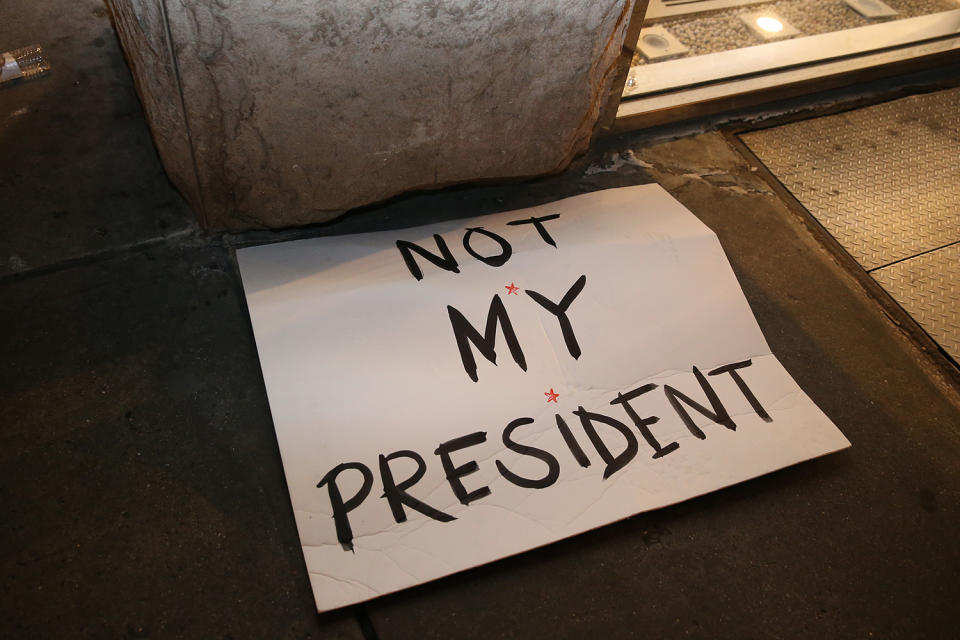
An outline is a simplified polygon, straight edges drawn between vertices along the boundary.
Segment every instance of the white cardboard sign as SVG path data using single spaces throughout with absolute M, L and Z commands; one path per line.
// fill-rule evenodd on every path
M 648 185 L 590 193 L 530 209 L 404 230 L 296 241 L 239 250 L 238 258 L 297 525 L 318 609 L 323 611 L 369 599 L 590 530 L 643 511 L 665 506 L 850 446 L 847 440 L 796 384 L 768 348 L 714 233 L 658 186 Z

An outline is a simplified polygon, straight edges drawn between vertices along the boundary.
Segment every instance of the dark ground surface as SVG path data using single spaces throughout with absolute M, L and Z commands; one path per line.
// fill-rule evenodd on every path
M 470 188 L 410 197 L 307 231 L 210 238 L 196 231 L 188 212 L 163 175 L 106 15 L 96 0 L 60 3 L 57 12 L 17 0 L 21 13 L 0 25 L 0 49 L 37 41 L 47 46 L 56 71 L 48 78 L 0 89 L 0 393 L 0 627 L 2 638 L 484 638 L 681 637 L 720 638 L 950 638 L 960 629 L 960 461 L 960 406 L 954 389 L 734 150 L 716 133 L 655 144 L 638 135 L 612 138 L 561 176 L 519 185 Z M 382 229 L 520 207 L 582 192 L 657 180 L 718 233 L 775 355 L 853 443 L 852 449 L 351 609 L 319 616 L 314 612 L 233 252 L 237 245 L 299 235 Z M 651 166 L 618 165 L 614 156 L 628 150 Z

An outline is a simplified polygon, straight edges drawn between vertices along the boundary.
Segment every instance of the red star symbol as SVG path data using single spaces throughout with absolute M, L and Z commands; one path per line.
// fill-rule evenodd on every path
M 508 295 L 512 294 L 516 295 L 520 295 L 516 292 L 520 289 L 512 282 L 510 284 L 505 286 L 505 287 L 508 291 Z
M 557 399 L 559 396 L 559 394 L 554 392 L 552 388 L 548 391 L 550 392 L 545 392 L 544 395 L 547 396 L 547 403 L 552 402 L 557 403 Z

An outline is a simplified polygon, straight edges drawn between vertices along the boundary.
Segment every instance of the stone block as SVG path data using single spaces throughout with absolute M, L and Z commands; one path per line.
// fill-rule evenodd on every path
M 108 0 L 165 167 L 206 228 L 234 230 L 299 225 L 327 221 L 347 210 L 386 199 L 407 191 L 429 189 L 470 181 L 521 178 L 557 172 L 586 149 L 599 124 L 610 121 L 630 59 L 622 50 L 645 7 L 645 0 L 510 0 L 494 3 L 476 1 L 294 0 L 278 3 L 267 0 Z

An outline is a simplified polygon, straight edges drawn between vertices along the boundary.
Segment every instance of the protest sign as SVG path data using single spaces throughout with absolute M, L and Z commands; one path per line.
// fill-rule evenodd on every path
M 582 195 L 535 208 L 403 230 L 285 242 L 237 252 L 293 508 L 318 609 L 322 611 L 358 602 L 542 545 L 645 511 L 674 503 L 849 446 L 843 435 L 801 390 L 770 351 L 715 235 L 659 186 L 645 185 Z

